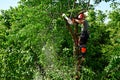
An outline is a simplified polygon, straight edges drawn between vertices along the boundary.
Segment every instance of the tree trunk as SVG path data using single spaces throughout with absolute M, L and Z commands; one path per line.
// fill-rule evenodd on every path
M 79 80 L 80 78 L 81 62 L 82 64 L 80 54 L 80 49 L 78 45 L 78 38 L 79 40 L 78 31 L 78 24 L 75 24 L 74 30 L 72 30 L 72 29 L 68 23 L 66 21 L 66 26 L 70 33 L 72 37 L 73 43 L 73 53 L 75 60 L 75 69 L 76 73 L 75 76 L 76 80 Z

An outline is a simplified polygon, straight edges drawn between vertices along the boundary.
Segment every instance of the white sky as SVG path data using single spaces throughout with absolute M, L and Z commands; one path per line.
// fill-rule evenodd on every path
M 19 1 L 21 0 L 0 0 L 0 11 L 1 9 L 5 10 L 10 8 L 10 6 L 13 7 L 17 6 Z M 98 5 L 96 5 L 96 10 L 100 10 L 104 11 L 107 10 L 111 10 L 109 6 L 110 2 L 106 3 L 107 2 L 102 2 Z M 93 2 L 92 1 L 94 0 L 91 0 L 91 5 Z M 119 2 L 120 2 L 120 0 L 115 0 Z
M 0 10 L 6 10 L 10 8 L 11 7 L 17 7 L 18 3 L 20 0 L 0 0 Z M 98 10 L 102 10 L 104 13 L 106 10 L 110 11 L 111 9 L 109 6 L 109 4 L 112 2 L 108 2 L 108 3 L 102 1 L 100 4 L 96 5 L 96 8 L 94 9 Z M 91 0 L 90 4 L 93 4 L 93 0 Z M 115 0 L 119 2 L 120 2 L 120 0 Z M 105 21 L 108 22 L 108 19 Z M 1 11 L 0 13 L 1 15 Z M 119 5 L 119 7 L 120 7 L 120 6 Z
M 18 5 L 17 2 L 21 0 L 0 0 L 0 11 L 2 9 L 6 10 L 7 8 L 8 10 L 11 5 L 13 7 Z M 110 9 L 109 4 L 110 3 L 101 2 L 100 4 L 96 6 L 96 9 L 105 10 L 109 10 Z M 91 0 L 91 4 L 92 2 L 94 0 Z M 118 0 L 118 1 L 119 1 L 120 0 Z
M 14 7 L 18 5 L 17 2 L 21 0 L 0 0 L 0 11 L 1 9 L 5 10 L 10 8 L 10 6 Z

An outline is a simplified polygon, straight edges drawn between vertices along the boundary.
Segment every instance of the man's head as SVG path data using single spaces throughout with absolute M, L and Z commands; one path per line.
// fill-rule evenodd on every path
M 81 20 L 85 19 L 85 14 L 84 13 L 80 13 L 78 16 L 78 19 Z

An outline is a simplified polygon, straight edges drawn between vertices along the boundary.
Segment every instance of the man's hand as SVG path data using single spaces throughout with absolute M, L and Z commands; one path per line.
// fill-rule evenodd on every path
M 71 26 L 73 23 L 73 21 L 69 18 L 68 18 L 63 12 L 62 17 L 64 17 L 67 21 Z

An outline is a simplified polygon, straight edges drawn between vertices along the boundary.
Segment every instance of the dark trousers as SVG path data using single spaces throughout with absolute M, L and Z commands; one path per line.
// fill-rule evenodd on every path
M 89 36 L 89 35 L 87 31 L 83 31 L 82 33 L 81 31 L 80 38 L 80 45 L 84 45 L 83 44 L 85 45 L 87 43 Z

